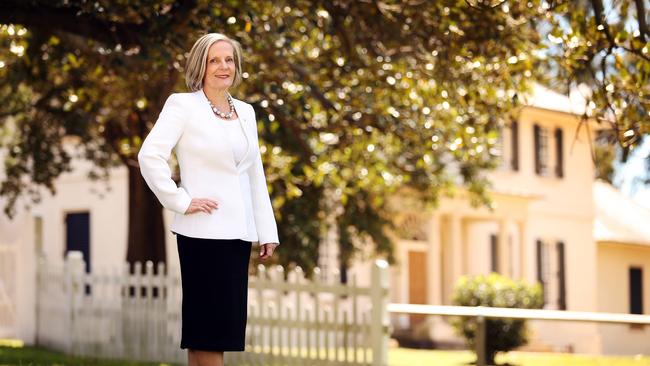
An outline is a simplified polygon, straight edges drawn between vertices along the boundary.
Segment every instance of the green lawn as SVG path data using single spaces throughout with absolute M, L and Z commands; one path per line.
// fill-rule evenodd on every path
M 122 361 L 114 361 L 98 360 L 90 358 L 84 358 L 65 355 L 57 352 L 48 351 L 41 348 L 29 347 L 30 346 L 8 347 L 0 344 L 0 366 L 94 366 L 168 366 L 164 364 Z
M 166 364 L 119 361 L 104 361 L 93 359 L 68 356 L 59 353 L 32 347 L 18 345 L 8 346 L 0 343 L 0 366 L 84 366 L 88 365 L 99 366 L 162 366 Z M 497 362 L 520 366 L 650 366 L 650 357 L 603 357 L 561 354 L 512 352 L 506 355 L 497 357 Z M 389 366 L 396 366 L 465 366 L 475 359 L 473 353 L 466 351 L 445 351 L 419 350 L 400 348 L 390 348 L 389 353 Z
M 596 356 L 548 353 L 511 352 L 505 355 L 498 355 L 496 361 L 501 364 L 507 363 L 511 365 L 522 366 L 643 366 L 650 366 L 650 357 L 618 357 Z M 401 348 L 392 348 L 389 352 L 389 366 L 426 366 L 430 365 L 443 366 L 465 366 L 476 359 L 473 353 L 468 351 L 454 351 L 420 350 Z

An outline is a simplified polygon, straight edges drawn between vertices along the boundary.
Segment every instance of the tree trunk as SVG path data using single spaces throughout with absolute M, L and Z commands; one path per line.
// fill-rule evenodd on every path
M 142 177 L 138 167 L 128 166 L 129 178 L 129 207 L 127 257 L 127 261 L 132 264 L 138 261 L 143 263 L 150 260 L 154 263 L 154 269 L 159 262 L 166 262 L 165 231 L 163 220 L 163 213 L 162 206 Z

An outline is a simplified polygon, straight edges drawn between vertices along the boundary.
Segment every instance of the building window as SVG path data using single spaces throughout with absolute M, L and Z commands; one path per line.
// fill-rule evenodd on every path
M 558 241 L 554 244 L 549 240 L 545 240 L 537 239 L 536 245 L 537 281 L 541 284 L 544 298 L 544 305 L 548 305 L 552 308 L 560 310 L 567 310 L 566 274 L 566 244 L 562 241 Z
M 558 242 L 557 245 L 558 275 L 558 310 L 567 310 L 566 295 L 566 286 L 565 263 L 565 246 L 564 242 Z
M 491 272 L 498 272 L 498 239 L 497 234 L 491 234 L 490 237 L 490 256 L 491 260 L 490 267 Z
M 546 175 L 548 170 L 548 133 L 546 129 L 542 127 L 537 124 L 534 124 L 534 147 L 535 169 L 535 173 L 539 175 Z
M 560 128 L 556 128 L 554 133 L 555 139 L 555 147 L 556 155 L 555 153 L 556 161 L 555 172 L 557 177 L 561 178 L 564 176 L 563 157 L 563 130 Z
M 629 290 L 630 314 L 643 314 L 643 294 L 642 273 L 642 269 L 637 267 L 631 267 L 629 270 Z
M 519 130 L 517 121 L 511 121 L 509 125 L 499 127 L 498 132 L 498 140 L 494 148 L 494 152 L 499 162 L 498 168 L 505 170 L 519 171 Z
M 511 134 L 511 167 L 513 171 L 519 171 L 519 129 L 517 121 L 512 121 L 510 126 Z

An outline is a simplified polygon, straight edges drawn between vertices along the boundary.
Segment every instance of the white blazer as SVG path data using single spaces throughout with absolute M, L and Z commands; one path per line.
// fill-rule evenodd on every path
M 144 141 L 138 155 L 141 173 L 148 185 L 164 207 L 176 212 L 171 228 L 172 232 L 196 238 L 227 239 L 240 239 L 262 243 L 279 243 L 276 223 L 268 191 L 259 148 L 256 119 L 253 107 L 249 104 L 233 98 L 235 110 L 247 141 L 247 150 L 240 162 L 236 163 L 225 125 L 213 114 L 203 90 L 190 93 L 175 93 L 169 96 L 154 126 Z M 208 198 L 216 200 L 220 206 L 209 214 L 203 212 L 184 214 L 193 198 Z M 178 187 L 172 179 L 168 160 L 174 147 L 180 168 L 181 181 Z

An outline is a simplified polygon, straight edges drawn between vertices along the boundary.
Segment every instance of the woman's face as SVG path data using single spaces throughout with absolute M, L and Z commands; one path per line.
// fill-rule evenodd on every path
M 206 70 L 203 80 L 203 86 L 211 89 L 226 90 L 232 85 L 234 80 L 236 67 L 235 68 L 234 51 L 233 45 L 226 41 L 218 41 L 211 45 L 208 51 Z

